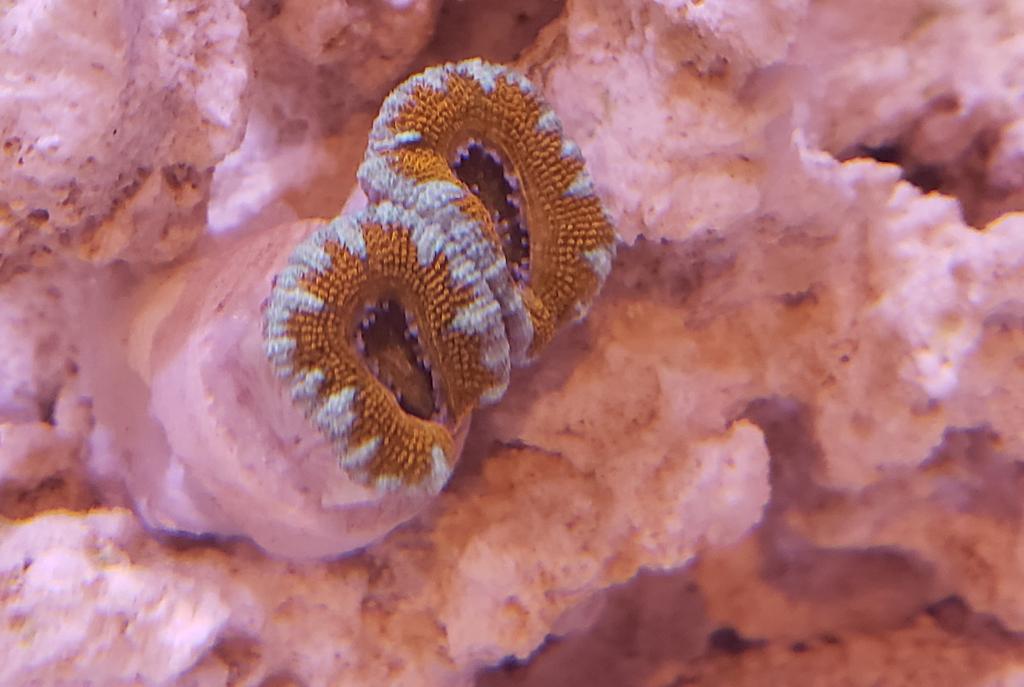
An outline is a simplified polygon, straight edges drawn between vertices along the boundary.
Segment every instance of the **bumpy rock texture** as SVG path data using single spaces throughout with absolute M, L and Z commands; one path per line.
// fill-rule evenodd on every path
M 245 122 L 246 100 L 242 97 L 251 71 L 244 15 L 231 0 L 204 2 L 147 0 L 143 2 L 80 3 L 69 0 L 48 3 L 14 2 L 0 14 L 0 56 L 7 85 L 0 100 L 0 259 L 11 259 L 37 250 L 69 247 L 90 260 L 168 260 L 187 248 L 203 230 L 213 167 L 239 143 Z
M 68 83 L 23 90 L 38 115 L 17 121 L 13 95 L 0 102 L 0 127 L 43 152 L 45 112 L 64 113 L 74 95 L 97 89 L 85 60 L 62 57 L 55 45 L 94 56 L 109 85 L 60 126 L 61 156 L 1 157 L 0 408 L 0 678 L 3 684 L 391 685 L 1007 685 L 1024 677 L 1024 511 L 1020 503 L 1024 453 L 1024 2 L 876 2 L 570 1 L 549 24 L 551 8 L 534 2 L 290 2 L 231 4 L 152 3 L 65 18 L 72 5 L 17 3 L 0 16 L 4 36 L 48 36 L 47 40 L 0 41 L 4 61 L 23 74 L 62 74 Z M 335 214 L 349 193 L 376 102 L 394 81 L 435 57 L 460 58 L 455 35 L 470 35 L 483 57 L 513 58 L 546 94 L 581 147 L 624 241 L 609 283 L 586 322 L 560 336 L 539 364 L 515 374 L 505 400 L 475 417 L 463 458 L 449 487 L 419 515 L 374 544 L 333 562 L 286 562 L 239 538 L 181 536 L 141 524 L 213 535 L 260 537 L 177 498 L 171 485 L 196 481 L 218 500 L 249 493 L 263 521 L 290 521 L 295 505 L 206 479 L 167 452 L 189 429 L 164 423 L 173 399 L 154 407 L 156 373 L 169 374 L 176 349 L 166 340 L 147 350 L 144 332 L 166 312 L 146 309 L 174 272 L 118 263 L 103 268 L 71 258 L 171 254 L 162 226 L 207 226 L 194 258 L 208 261 L 297 218 Z M 124 201 L 116 179 L 143 158 L 153 171 L 184 161 L 205 170 L 231 153 L 184 204 L 159 188 Z M 215 125 L 166 115 L 162 102 L 185 75 L 202 80 L 230 114 Z M 138 147 L 109 149 L 105 118 L 133 135 Z M 110 76 L 115 63 L 149 75 L 134 91 Z M 265 55 L 268 44 L 280 48 L 281 61 L 256 69 L 245 55 Z M 73 209 L 59 205 L 71 182 L 83 190 Z M 201 112 L 196 88 L 180 112 Z M 349 85 L 323 91 L 334 76 Z

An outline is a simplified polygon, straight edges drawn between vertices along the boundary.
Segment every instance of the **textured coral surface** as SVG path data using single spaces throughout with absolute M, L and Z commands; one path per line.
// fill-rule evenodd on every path
M 0 326 L 0 685 L 481 685 L 922 685 L 996 687 L 1024 682 L 1024 245 L 1024 3 L 1019 0 L 567 1 L 426 0 L 51 2 L 20 0 L 0 12 Z M 475 56 L 517 64 L 543 92 L 579 145 L 622 239 L 612 273 L 587 320 L 557 336 L 538 363 L 515 372 L 504 400 L 474 416 L 453 480 L 432 500 L 389 504 L 345 479 L 261 364 L 259 302 L 293 241 L 348 202 L 372 120 L 382 97 L 402 77 L 434 61 Z

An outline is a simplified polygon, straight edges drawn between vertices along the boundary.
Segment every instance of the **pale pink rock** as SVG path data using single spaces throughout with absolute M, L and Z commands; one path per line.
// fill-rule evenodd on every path
M 61 319 L 63 312 L 63 290 L 69 284 L 60 278 L 65 271 L 58 265 L 23 272 L 0 283 L 0 422 L 16 422 L 44 420 L 66 379 L 74 368 L 74 343 Z
M 382 64 L 401 64 L 401 59 L 410 60 L 419 52 L 430 33 L 439 5 L 436 1 L 408 0 L 401 2 L 373 2 L 365 0 L 329 0 L 325 2 L 299 0 L 280 4 L 279 12 L 269 17 L 277 33 L 289 47 L 314 65 L 333 65 L 343 61 L 347 63 L 345 71 L 357 83 L 378 72 Z M 388 53 L 384 48 L 393 46 L 400 49 L 382 59 L 378 56 Z M 406 44 L 395 46 L 397 36 L 407 36 Z M 358 70 L 353 62 L 361 58 Z M 381 87 L 378 80 L 371 87 Z
M 139 529 L 135 516 L 124 510 L 37 518 L 3 525 L 4 563 L 19 593 L 0 606 L 12 646 L 45 631 L 49 641 L 32 652 L 13 655 L 5 670 L 20 679 L 59 674 L 70 682 L 84 675 L 55 657 L 55 641 L 66 653 L 87 657 L 98 683 L 115 684 L 133 674 L 142 659 L 155 663 L 138 676 L 139 684 L 221 684 L 225 672 L 248 674 L 255 681 L 283 674 L 310 685 L 467 683 L 474 669 L 514 651 L 523 657 L 542 640 L 553 624 L 597 589 L 630 576 L 644 559 L 667 565 L 669 555 L 689 558 L 705 547 L 719 546 L 738 537 L 760 513 L 759 500 L 749 498 L 751 489 L 766 499 L 766 458 L 758 429 L 742 421 L 722 437 L 692 447 L 693 461 L 657 460 L 621 481 L 594 469 L 614 457 L 616 448 L 597 443 L 568 450 L 571 462 L 549 452 L 523 447 L 498 449 L 477 474 L 468 474 L 439 497 L 437 507 L 419 525 L 401 530 L 365 554 L 327 566 L 278 562 L 242 545 L 169 547 L 155 542 Z M 27 625 L 17 621 L 20 610 L 37 596 L 32 585 L 63 578 L 43 575 L 49 562 L 70 560 L 67 588 L 78 593 L 77 582 L 92 580 L 85 604 L 48 596 L 56 610 Z M 141 614 L 127 644 L 110 632 L 78 633 L 85 622 L 103 628 L 119 620 L 127 603 Z M 636 525 L 661 520 L 690 525 L 663 541 L 637 535 Z M 606 507 L 639 492 L 649 494 L 628 519 Z M 165 632 L 184 632 L 181 641 L 168 648 Z M 28 558 L 45 563 L 39 568 L 24 564 Z M 630 399 L 624 409 L 631 410 L 642 399 Z
M 1024 119 L 1020 119 L 1005 128 L 999 141 L 989 160 L 989 166 L 987 179 L 996 189 L 1012 193 L 1019 193 L 1024 184 Z
M 31 512 L 32 493 L 37 490 L 64 492 L 41 497 L 51 505 L 78 505 L 74 498 L 76 493 L 88 500 L 81 460 L 82 446 L 91 427 L 88 401 L 81 398 L 77 381 L 77 341 L 68 329 L 65 307 L 65 290 L 71 288 L 80 274 L 57 261 L 45 260 L 34 269 L 22 271 L 0 285 L 0 495 L 0 513 L 10 515 Z
M 24 422 L 18 423 L 6 422 L 0 424 L 0 486 L 8 489 L 15 488 L 26 490 L 36 487 L 47 478 L 69 469 L 76 464 L 78 444 L 72 439 L 60 436 L 50 425 L 40 422 Z
M 976 614 L 954 597 L 886 627 L 854 628 L 803 635 L 793 638 L 738 634 L 733 628 L 715 625 L 705 606 L 704 582 L 686 574 L 664 575 L 642 573 L 629 584 L 609 591 L 607 607 L 589 632 L 550 643 L 526 665 L 509 664 L 483 674 L 476 683 L 478 687 L 554 687 L 558 685 L 673 687 L 681 684 L 720 685 L 890 685 L 907 686 L 926 684 L 941 687 L 992 687 L 1016 684 L 1010 681 L 1019 675 L 1024 655 L 1019 643 L 982 614 Z M 764 586 L 753 590 L 737 589 L 737 603 L 756 603 Z M 784 626 L 792 608 L 773 609 L 776 624 Z
M 990 422 L 1016 452 L 1022 448 L 1017 426 L 1021 401 L 1018 370 L 1005 355 L 990 359 L 982 366 L 999 373 L 1001 380 L 974 369 L 984 341 L 1014 334 L 993 328 L 992 322 L 1001 312 L 1012 312 L 1024 282 L 1024 255 L 1020 239 L 1024 216 L 1009 216 L 979 233 L 962 224 L 956 204 L 947 198 L 924 196 L 904 181 L 894 184 L 896 169 L 855 162 L 841 166 L 820 159 L 821 172 L 831 165 L 835 173 L 832 199 L 834 239 L 821 253 L 803 256 L 807 267 L 771 272 L 793 284 L 787 290 L 813 299 L 798 306 L 809 312 L 826 307 L 829 319 L 813 332 L 814 358 L 825 376 L 774 380 L 773 388 L 800 399 L 814 398 L 825 460 L 824 482 L 837 487 L 862 487 L 876 480 L 881 472 L 916 465 L 928 457 L 948 427 Z M 803 187 L 790 175 L 789 192 L 805 191 L 807 200 L 787 203 L 789 209 L 804 207 L 829 194 L 828 184 L 816 183 Z M 860 203 L 843 202 L 842 187 L 858 187 Z M 986 403 L 976 403 L 978 393 L 991 394 Z M 781 354 L 775 360 L 788 367 L 789 358 Z M 815 267 L 833 264 L 826 276 Z M 877 199 L 877 205 L 863 203 L 864 198 Z
M 692 3 L 681 0 L 657 0 L 652 3 L 654 12 L 663 14 L 664 21 L 651 21 L 651 28 L 665 31 L 655 40 L 675 44 L 673 52 L 686 60 L 686 67 L 695 69 L 703 75 L 714 77 L 724 76 L 726 71 L 739 70 L 740 78 L 757 69 L 770 66 L 785 58 L 808 6 L 807 0 L 777 0 L 772 2 L 752 3 L 703 2 Z M 768 30 L 754 31 L 752 27 L 772 27 Z
M 713 383 L 752 399 L 767 394 L 819 399 L 829 477 L 837 485 L 863 486 L 878 470 L 922 461 L 948 426 L 1019 408 L 1011 382 L 1006 405 L 981 406 L 957 395 L 972 383 L 961 371 L 987 331 L 983 322 L 1012 305 L 1023 278 L 1017 219 L 1011 216 L 982 233 L 972 232 L 959 217 L 960 207 L 951 199 L 921 198 L 909 184 L 895 185 L 900 169 L 856 162 L 843 166 L 813 147 L 830 124 L 805 118 L 801 108 L 815 108 L 861 129 L 831 147 L 845 150 L 867 133 L 867 123 L 897 115 L 832 106 L 859 93 L 868 74 L 877 80 L 882 52 L 857 52 L 841 6 L 829 3 L 814 12 L 799 3 L 776 3 L 760 9 L 775 14 L 784 44 L 733 50 L 725 73 L 693 74 L 668 61 L 659 54 L 627 49 L 642 37 L 656 47 L 697 32 L 714 31 L 740 46 L 739 36 L 762 31 L 762 21 L 736 22 L 736 12 L 713 3 L 667 9 L 672 21 L 652 33 L 631 33 L 637 6 L 596 7 L 577 2 L 564 31 L 571 38 L 565 58 L 542 72 L 551 98 L 592 164 L 597 185 L 620 219 L 619 228 L 627 240 L 636 235 L 719 242 L 712 254 L 733 265 L 728 287 L 690 304 L 687 318 L 708 328 L 701 337 L 715 341 L 764 341 L 746 353 L 755 372 L 739 385 L 726 376 Z M 969 47 L 976 58 L 949 74 L 935 61 L 918 78 L 938 79 L 977 102 L 977 109 L 1011 115 L 1013 75 L 1006 66 L 1024 58 L 1024 48 L 1010 38 L 988 43 L 1018 11 L 1011 2 L 974 27 L 975 9 L 946 22 L 935 19 L 917 47 L 930 57 L 949 56 L 950 44 L 940 38 L 965 30 L 974 35 Z M 836 58 L 827 104 L 815 83 L 772 63 L 783 57 L 802 63 Z M 911 23 L 915 14 L 903 5 L 888 19 L 864 14 L 872 28 L 886 23 L 885 35 L 875 38 L 892 55 L 902 54 L 888 22 Z M 901 108 L 921 107 L 921 92 L 889 87 L 886 96 Z M 716 311 L 729 305 L 749 310 L 735 321 L 703 315 L 701 305 Z M 998 428 L 1016 447 L 1019 434 L 1008 417 Z M 708 375 L 710 359 L 697 357 L 694 374 Z M 771 63 L 773 68 L 750 78 L 736 76 Z M 857 69 L 839 82 L 852 60 Z M 685 40 L 675 51 L 695 50 Z M 546 56 L 543 40 L 533 53 Z M 870 103 L 887 103 L 879 94 Z M 616 183 L 601 190 L 605 178 Z
M 544 32 L 524 58 L 527 73 L 538 81 L 585 154 L 600 192 L 614 211 L 624 238 L 631 241 L 640 229 L 647 237 L 690 237 L 709 229 L 728 232 L 760 214 L 760 182 L 769 180 L 776 151 L 766 134 L 800 130 L 812 146 L 845 158 L 886 143 L 895 145 L 910 174 L 927 171 L 944 190 L 960 197 L 970 221 L 978 226 L 1020 205 L 1004 194 L 990 199 L 969 183 L 974 160 L 1008 134 L 1003 130 L 1019 118 L 1019 94 L 1024 88 L 1024 40 L 1011 28 L 1024 22 L 1019 2 L 956 3 L 938 8 L 922 0 L 895 5 L 879 0 L 854 13 L 842 2 L 808 3 L 797 0 L 774 0 L 758 3 L 730 3 L 719 0 L 694 3 L 664 2 L 569 3 L 568 22 Z
M 951 430 L 930 460 L 916 471 L 885 479 L 858 494 L 837 500 L 812 514 L 794 514 L 790 522 L 818 545 L 833 547 L 899 547 L 934 565 L 940 588 L 960 594 L 972 609 L 997 616 L 1011 630 L 1019 632 L 1024 626 L 1024 608 L 1019 591 L 1024 581 L 1024 540 L 1019 532 L 1024 518 L 1019 496 L 1022 481 L 1019 464 L 1009 458 L 1004 441 L 988 429 Z
M 438 0 L 413 0 L 401 3 L 380 2 L 375 0 L 290 0 L 286 2 L 252 2 L 245 8 L 251 29 L 254 60 L 254 106 L 276 125 L 280 144 L 293 143 L 309 137 L 317 139 L 343 130 L 353 113 L 363 109 L 374 113 L 380 100 L 407 72 L 413 60 L 429 40 L 440 4 Z
M 986 179 L 988 159 L 1020 115 L 1020 94 L 1024 88 L 1024 40 L 1017 28 L 1024 22 L 1024 9 L 1017 1 L 985 3 L 957 2 L 938 8 L 924 2 L 889 3 L 872 0 L 854 14 L 840 3 L 823 3 L 807 14 L 803 32 L 789 59 L 800 71 L 800 86 L 806 95 L 797 106 L 797 124 L 805 129 L 811 143 L 843 158 L 872 152 L 870 148 L 882 146 L 882 156 L 903 165 L 905 177 L 958 198 L 967 223 L 979 228 L 1008 211 L 1024 207 L 1020 197 Z M 769 87 L 775 90 L 780 85 L 773 81 Z
M 5 581 L 0 638 L 0 683 L 64 685 L 167 684 L 199 658 L 224 627 L 232 612 L 225 597 L 212 585 L 193 576 L 175 574 L 165 560 L 133 561 L 142 533 L 134 519 L 125 511 L 96 512 L 83 517 L 70 514 L 47 515 L 18 525 L 0 522 L 0 575 Z
M 249 231 L 293 220 L 296 212 L 280 199 L 286 193 L 304 189 L 331 168 L 332 159 L 320 141 L 311 136 L 292 141 L 282 142 L 278 140 L 278 126 L 268 119 L 264 112 L 256 110 L 250 114 L 243 143 L 217 166 L 211 186 L 211 196 L 207 215 L 208 231 L 217 234 L 225 234 L 234 231 Z
M 531 55 L 544 58 L 535 72 L 594 167 L 596 182 L 619 213 L 621 232 L 687 240 L 644 249 L 667 253 L 638 274 L 623 276 L 629 250 L 622 250 L 616 279 L 634 280 L 645 294 L 625 329 L 648 341 L 670 336 L 691 363 L 675 385 L 700 397 L 684 420 L 696 432 L 741 413 L 751 401 L 801 406 L 811 457 L 789 469 L 807 474 L 799 489 L 774 483 L 772 510 L 796 509 L 812 543 L 782 527 L 770 528 L 736 548 L 707 556 L 715 565 L 698 580 L 711 602 L 710 615 L 768 643 L 866 627 L 878 633 L 945 595 L 961 593 L 971 605 L 1016 629 L 1020 616 L 1016 595 L 1021 515 L 1005 508 L 979 521 L 948 501 L 927 498 L 930 488 L 912 472 L 930 461 L 953 428 L 987 427 L 1002 448 L 990 461 L 999 475 L 1020 460 L 1024 412 L 1020 298 L 1024 276 L 1024 215 L 1003 212 L 1022 207 L 1012 161 L 1021 155 L 1014 122 L 1020 118 L 1020 63 L 1019 3 L 968 4 L 929 16 L 909 4 L 861 12 L 838 3 L 821 3 L 800 22 L 788 56 L 767 70 L 750 72 L 748 61 L 697 79 L 685 72 L 667 77 L 670 37 L 689 47 L 685 29 L 633 29 L 641 14 L 636 5 L 597 8 L 577 2 L 564 32 L 549 31 Z M 906 149 L 906 169 L 856 160 L 843 165 L 819 149 L 830 127 L 843 127 L 843 142 L 827 141 L 831 153 L 847 155 L 893 140 Z M 918 164 L 937 164 L 942 187 L 958 197 L 927 196 L 898 178 L 902 172 L 919 182 Z M 882 522 L 857 518 L 874 484 L 892 493 Z M 889 668 L 895 684 L 918 684 L 914 669 L 929 657 L 904 654 Z M 832 498 L 848 505 L 827 520 L 832 527 L 816 528 L 815 503 Z M 818 663 L 822 684 L 837 684 L 844 667 Z M 956 92 L 960 105 L 933 103 L 923 93 Z M 994 480 L 965 489 L 1001 501 Z M 986 131 L 998 131 L 992 154 L 974 168 L 971 161 L 992 139 Z M 785 446 L 773 455 L 773 471 L 794 458 Z M 978 660 L 990 661 L 991 638 L 977 642 Z M 761 665 L 748 674 L 755 683 L 774 682 Z M 515 684 L 548 684 L 524 670 Z M 901 41 L 917 21 L 922 30 L 909 47 Z M 671 671 L 664 684 L 690 679 L 688 671 Z M 678 305 L 663 315 L 644 300 Z M 721 658 L 724 667 L 743 666 L 743 656 Z M 881 546 L 892 555 L 884 565 L 871 553 Z M 598 311 L 587 326 L 607 332 Z M 566 44 L 568 60 L 548 62 Z M 907 132 L 901 128 L 917 115 L 924 121 Z M 751 77 L 733 83 L 733 67 Z M 981 233 L 965 224 L 962 213 L 982 227 Z M 772 558 L 757 554 L 764 548 L 781 550 Z M 674 19 L 690 21 L 691 6 Z
M 301 216 L 333 217 L 348 195 L 366 145 L 366 135 L 381 99 L 410 69 L 417 54 L 429 40 L 439 5 L 437 0 L 386 3 L 373 0 L 291 0 L 284 2 L 262 0 L 245 4 L 254 64 L 248 96 L 251 107 L 241 145 L 217 167 L 210 190 L 209 229 L 219 233 L 265 227 Z M 268 207 L 286 211 L 267 216 Z
M 232 0 L 87 3 L 64 1 L 41 3 L 28 0 L 14 3 L 0 16 L 0 56 L 8 86 L 0 102 L 0 251 L 16 254 L 37 246 L 73 246 L 79 255 L 97 261 L 120 259 L 155 261 L 170 259 L 189 246 L 204 228 L 206 200 L 213 166 L 240 142 L 247 107 L 243 95 L 249 75 L 247 36 L 244 16 Z
M 609 342 L 589 354 L 578 379 L 569 382 L 578 425 L 589 426 L 592 419 L 617 415 L 623 420 L 582 439 L 572 425 L 548 423 L 539 415 L 523 419 L 521 439 L 528 448 L 487 459 L 482 484 L 473 484 L 474 493 L 458 494 L 469 510 L 487 514 L 488 528 L 462 546 L 450 575 L 461 581 L 459 589 L 439 610 L 446 629 L 447 649 L 458 664 L 495 663 L 508 653 L 526 657 L 571 603 L 585 601 L 589 591 L 632 576 L 638 567 L 676 567 L 705 545 L 720 545 L 736 540 L 760 515 L 762 499 L 767 497 L 766 453 L 761 433 L 749 423 L 739 421 L 725 434 L 685 446 L 671 435 L 672 409 L 641 393 L 597 400 L 586 391 L 593 377 L 585 375 L 585 367 L 608 365 L 615 357 L 616 344 Z M 637 429 L 637 420 L 651 423 L 651 433 L 662 429 L 668 447 L 675 446 L 683 454 L 671 456 L 653 452 L 641 442 L 628 446 L 627 436 Z M 623 371 L 641 372 L 635 361 L 621 361 Z M 508 422 L 492 416 L 498 438 Z M 520 404 L 531 396 L 528 386 L 514 396 Z

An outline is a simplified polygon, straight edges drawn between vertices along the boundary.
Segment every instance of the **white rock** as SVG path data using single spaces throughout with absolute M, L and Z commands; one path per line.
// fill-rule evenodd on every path
M 146 1 L 91 4 L 60 0 L 46 3 L 15 2 L 0 18 L 0 56 L 8 86 L 0 97 L 0 250 L 14 255 L 41 245 L 74 247 L 81 256 L 102 262 L 116 258 L 150 261 L 168 260 L 190 246 L 205 224 L 205 206 L 213 166 L 241 140 L 247 106 L 242 96 L 249 77 L 246 19 L 233 1 L 219 0 L 211 3 Z
M 141 531 L 129 510 L 97 511 L 85 517 L 69 514 L 45 515 L 19 524 L 0 521 L 0 575 L 5 581 L 0 616 L 0 681 L 4 684 L 110 684 L 166 685 L 197 661 L 224 628 L 231 612 L 227 600 L 214 586 L 168 566 L 163 559 L 132 560 Z

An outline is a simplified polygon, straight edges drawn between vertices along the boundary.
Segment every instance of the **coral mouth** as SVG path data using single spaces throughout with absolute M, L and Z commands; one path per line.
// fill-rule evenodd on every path
M 446 423 L 450 417 L 443 397 L 441 381 L 420 338 L 420 330 L 414 315 L 393 298 L 365 305 L 356 330 L 356 346 L 371 374 L 392 393 L 400 407 L 407 413 L 423 420 Z
M 450 166 L 456 175 L 484 205 L 489 213 L 512 277 L 516 283 L 528 283 L 530 271 L 530 238 L 523 211 L 523 197 L 519 180 L 514 170 L 497 149 L 479 140 L 470 138 L 455 150 Z

